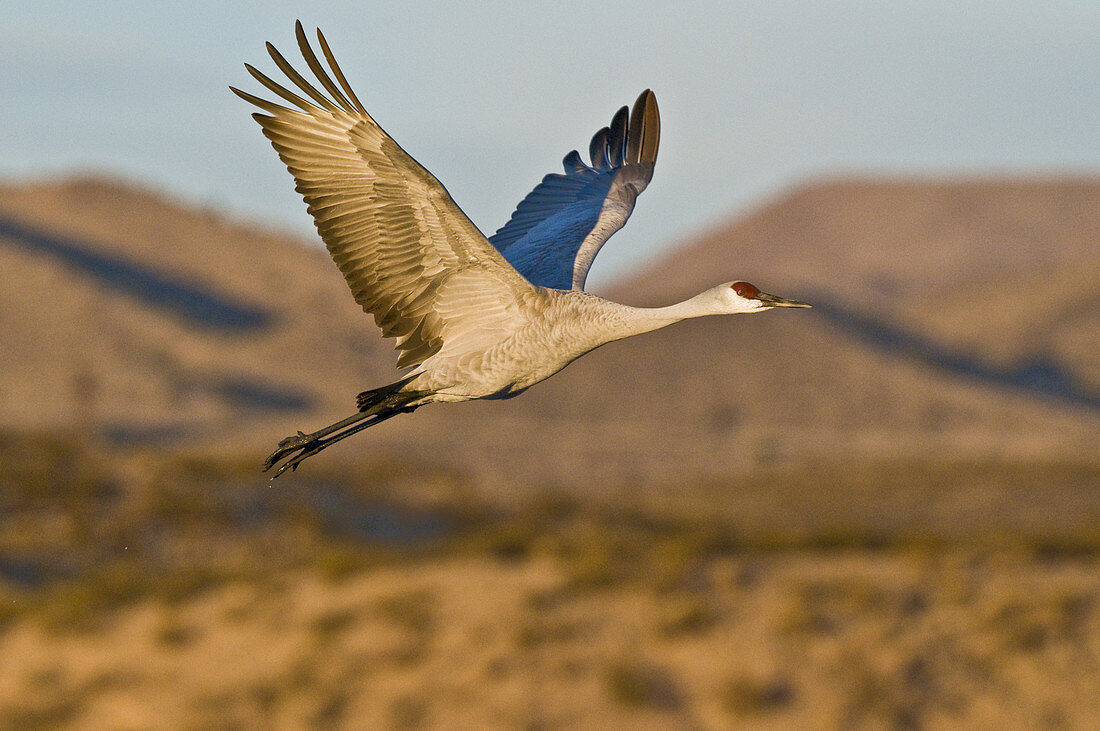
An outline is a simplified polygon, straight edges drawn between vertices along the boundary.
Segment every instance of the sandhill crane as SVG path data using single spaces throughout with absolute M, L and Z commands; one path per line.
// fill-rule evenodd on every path
M 392 417 L 430 403 L 513 397 L 603 344 L 700 316 L 757 312 L 776 307 L 810 307 L 804 303 L 767 294 L 745 281 L 723 283 L 676 305 L 637 309 L 583 292 L 587 272 L 600 247 L 629 218 L 637 198 L 652 177 L 659 141 L 659 115 L 654 93 L 644 90 L 629 112 L 625 106 L 590 141 L 591 166 L 574 150 L 564 158 L 564 173 L 547 175 L 519 204 L 508 223 L 487 239 L 457 206 L 441 183 L 390 138 L 363 107 L 344 76 L 320 30 L 316 37 L 332 75 L 321 64 L 298 21 L 295 30 L 299 49 L 323 92 L 297 72 L 269 42 L 266 47 L 275 64 L 307 99 L 246 64 L 249 73 L 290 108 L 230 87 L 239 96 L 265 112 L 252 114 L 293 176 L 329 252 L 358 302 L 401 353 L 396 366 L 413 369 L 394 383 L 358 394 L 356 414 L 317 431 L 284 438 L 264 464 L 265 471 L 279 465 L 276 476 L 341 439 Z

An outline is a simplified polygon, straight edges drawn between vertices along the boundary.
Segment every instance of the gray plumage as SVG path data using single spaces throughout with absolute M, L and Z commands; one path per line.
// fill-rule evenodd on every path
M 441 183 L 389 137 L 360 104 L 319 29 L 317 37 L 328 71 L 313 51 L 299 21 L 295 27 L 299 50 L 323 92 L 297 72 L 270 43 L 266 45 L 273 61 L 297 90 L 293 92 L 246 63 L 248 73 L 289 107 L 230 87 L 237 95 L 264 111 L 253 115 L 294 178 L 328 250 L 358 302 L 400 352 L 396 365 L 412 369 L 396 383 L 359 394 L 359 412 L 325 429 L 284 439 L 265 464 L 266 470 L 280 463 L 276 476 L 333 443 L 391 417 L 429 403 L 513 396 L 560 370 L 576 358 L 604 343 L 659 328 L 688 317 L 761 311 L 776 306 L 805 307 L 803 303 L 767 295 L 745 282 L 724 283 L 684 302 L 664 308 L 634 308 L 583 293 L 586 275 L 599 248 L 629 217 L 637 197 L 651 179 L 659 142 L 659 116 L 653 92 L 642 92 L 630 113 L 624 106 L 593 138 L 587 166 L 575 150 L 564 158 L 565 174 L 549 174 L 518 206 L 508 223 L 487 240 L 458 207 Z

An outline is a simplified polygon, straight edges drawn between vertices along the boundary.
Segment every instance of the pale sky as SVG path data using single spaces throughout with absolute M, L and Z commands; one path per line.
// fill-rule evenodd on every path
M 662 143 L 655 176 L 626 228 L 601 252 L 590 281 L 598 286 L 643 265 L 691 235 L 765 201 L 769 195 L 809 179 L 845 173 L 942 175 L 1100 173 L 1100 3 L 1095 0 L 931 0 L 897 3 L 875 0 L 670 3 L 666 0 L 538 3 L 368 2 L 67 2 L 17 0 L 0 11 L 4 32 L 0 44 L 0 176 L 9 180 L 94 171 L 140 182 L 201 205 L 310 238 L 313 228 L 290 178 L 229 84 L 257 91 L 242 62 L 273 70 L 263 45 L 269 40 L 296 61 L 293 21 L 322 28 L 362 102 L 390 134 L 445 184 L 459 204 L 488 235 L 505 222 L 517 202 L 574 147 L 586 151 L 590 135 L 647 86 L 656 91 L 662 114 Z

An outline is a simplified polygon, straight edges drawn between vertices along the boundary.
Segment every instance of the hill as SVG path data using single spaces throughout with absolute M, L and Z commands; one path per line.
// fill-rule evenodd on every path
M 711 490 L 675 486 L 712 484 L 744 514 L 760 475 L 871 465 L 894 476 L 906 463 L 1098 463 L 1100 452 L 1100 301 L 1092 284 L 1100 272 L 1100 182 L 1087 180 L 1009 181 L 838 181 L 807 185 L 685 245 L 614 294 L 636 304 L 668 303 L 724 279 L 746 278 L 767 290 L 815 302 L 817 309 L 695 321 L 600 349 L 515 401 L 424 409 L 330 451 L 307 466 L 411 462 L 458 474 L 503 497 L 549 488 L 642 499 L 679 493 L 711 501 Z M 346 415 L 358 390 L 394 380 L 392 353 L 346 292 L 342 280 L 322 249 L 116 182 L 78 179 L 7 187 L 0 191 L 0 264 L 9 283 L 0 295 L 0 320 L 9 344 L 0 366 L 4 423 L 16 428 L 77 428 L 121 446 L 153 444 L 260 460 L 278 439 L 298 428 L 311 429 Z

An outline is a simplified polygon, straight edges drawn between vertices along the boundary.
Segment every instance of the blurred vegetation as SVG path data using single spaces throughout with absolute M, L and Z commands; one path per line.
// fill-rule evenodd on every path
M 20 601 L 2 603 L 0 622 L 27 611 L 53 630 L 91 631 L 118 607 L 150 596 L 171 605 L 230 581 L 266 582 L 292 568 L 313 567 L 335 582 L 373 566 L 431 559 L 444 555 L 487 555 L 513 562 L 540 555 L 555 556 L 566 570 L 569 591 L 584 592 L 634 582 L 670 593 L 691 583 L 703 565 L 713 557 L 801 550 L 820 551 L 874 550 L 929 551 L 961 546 L 980 551 L 1013 551 L 1041 559 L 1100 556 L 1100 522 L 1089 519 L 1100 504 L 1100 468 L 1088 465 L 915 464 L 817 465 L 754 476 L 750 483 L 767 485 L 772 509 L 766 516 L 751 504 L 751 488 L 703 484 L 681 503 L 669 500 L 657 506 L 610 504 L 576 495 L 542 493 L 507 510 L 477 497 L 460 475 L 418 474 L 386 463 L 354 472 L 326 473 L 323 463 L 275 483 L 258 473 L 253 455 L 240 459 L 152 451 L 108 449 L 65 434 L 0 434 L 0 587 Z M 669 606 L 664 632 L 673 635 L 708 626 L 706 609 L 689 603 Z M 988 496 L 992 484 L 1000 502 L 981 513 L 968 511 L 968 490 Z M 828 491 L 830 509 L 801 509 L 793 502 Z M 408 621 L 428 621 L 411 608 L 423 605 L 419 597 L 390 611 Z M 848 601 L 879 602 L 883 599 L 849 586 L 839 591 Z M 807 587 L 807 607 L 837 601 Z M 935 495 L 952 495 L 957 505 L 937 510 Z M 434 482 L 444 487 L 435 493 L 404 486 Z
M 106 448 L 66 434 L 2 434 L 0 452 L 0 642 L 30 625 L 48 642 L 92 641 L 153 606 L 149 650 L 175 657 L 208 651 L 218 625 L 280 627 L 306 576 L 322 583 L 308 594 L 317 605 L 285 630 L 305 644 L 279 666 L 192 695 L 193 724 L 339 725 L 363 712 L 363 680 L 382 693 L 378 722 L 405 729 L 447 719 L 443 709 L 477 696 L 474 690 L 429 691 L 425 677 L 448 677 L 453 664 L 479 669 L 474 688 L 503 687 L 516 698 L 561 689 L 625 717 L 675 719 L 693 727 L 817 717 L 827 685 L 835 724 L 910 728 L 969 717 L 976 696 L 999 699 L 1042 676 L 1071 690 L 1026 708 L 1027 718 L 1056 726 L 1083 717 L 1075 687 L 1098 679 L 1100 622 L 1100 522 L 1094 521 L 1100 473 L 1085 464 L 913 464 L 811 465 L 751 476 L 743 485 L 679 486 L 662 502 L 629 503 L 545 491 L 502 507 L 459 475 L 389 464 L 330 473 L 324 462 L 274 483 L 258 473 L 253 454 L 245 458 Z M 22 677 L 23 686 L 54 690 L 0 698 L 0 727 L 70 724 L 107 698 L 151 683 L 141 669 L 123 666 L 80 676 L 58 655 Z M 505 595 L 515 606 L 485 606 L 477 595 L 455 610 L 464 586 L 438 567 L 488 565 L 495 576 L 544 576 Z M 354 582 L 387 570 L 400 570 L 407 583 L 365 596 Z M 714 655 L 734 637 L 768 646 L 764 657 L 734 653 Z M 234 587 L 243 591 L 213 617 L 194 608 Z M 553 712 L 532 705 L 517 720 L 552 725 Z M 516 691 L 517 678 L 550 677 L 525 692 Z M 472 657 L 448 655 L 459 643 Z M 328 601 L 346 590 L 359 599 Z

